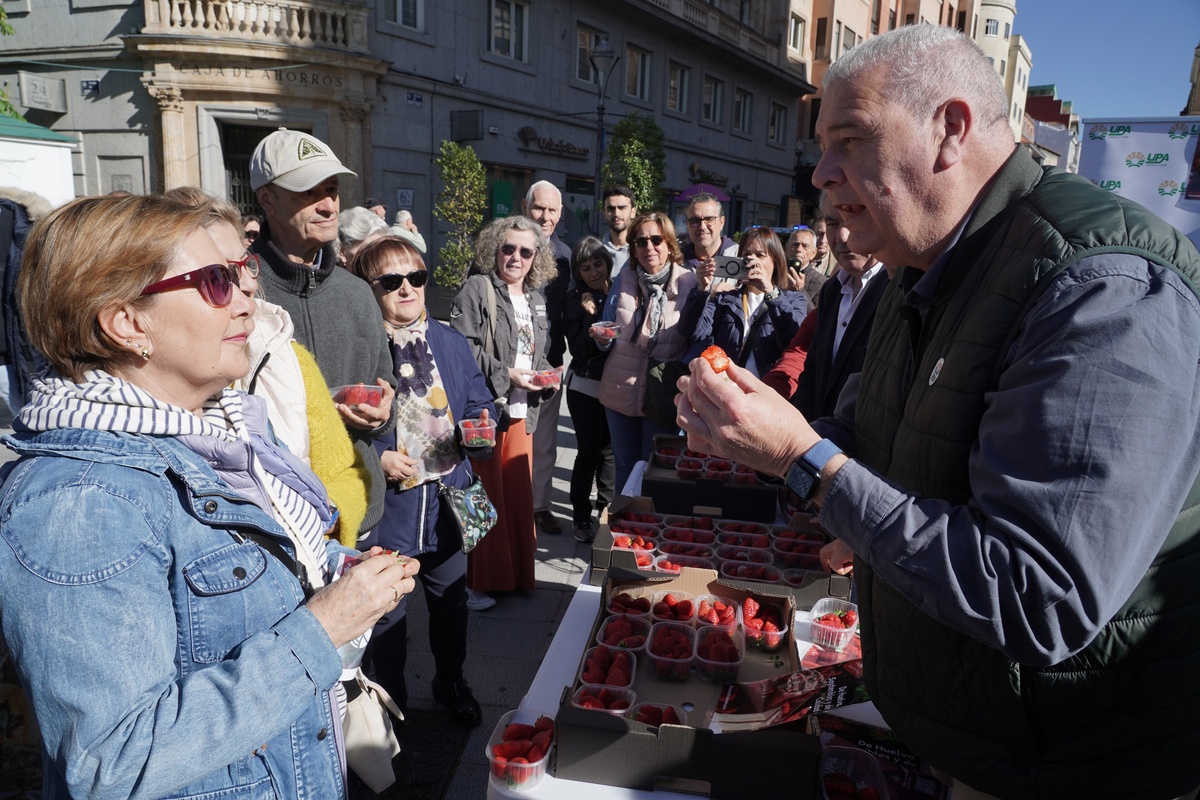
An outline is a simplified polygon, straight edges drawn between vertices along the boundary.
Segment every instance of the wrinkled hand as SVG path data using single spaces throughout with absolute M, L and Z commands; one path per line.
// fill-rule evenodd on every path
M 511 367 L 509 369 L 509 376 L 510 382 L 513 387 L 523 389 L 530 392 L 536 392 L 541 391 L 544 387 L 535 385 L 532 381 L 532 376 L 536 373 L 533 370 Z
M 688 448 L 731 459 L 777 477 L 785 475 L 792 462 L 820 440 L 803 416 L 790 402 L 760 381 L 750 372 L 732 363 L 724 374 L 715 373 L 706 359 L 698 357 L 689 364 L 691 373 L 678 380 L 679 394 L 676 399 L 678 423 L 688 435 Z
M 355 639 L 374 626 L 381 616 L 395 608 L 401 598 L 415 588 L 415 577 L 421 564 L 414 559 L 388 554 L 382 548 L 372 547 L 364 556 L 364 560 L 351 568 L 337 580 L 316 592 L 307 602 L 307 606 L 329 636 L 334 646 L 339 648 Z
M 381 462 L 382 470 L 386 480 L 390 483 L 399 483 L 413 476 L 417 470 L 418 461 L 405 453 L 388 450 L 381 455 Z
M 382 388 L 382 398 L 379 406 L 372 406 L 365 404 L 350 405 L 338 403 L 335 406 L 346 425 L 361 430 L 372 430 L 386 423 L 391 416 L 394 391 L 390 384 L 385 380 L 377 378 L 375 383 Z
M 791 281 L 791 288 L 795 291 L 799 291 L 803 289 L 805 285 L 805 278 L 802 272 L 791 266 L 787 266 L 787 274 Z
M 833 541 L 823 546 L 819 553 L 821 565 L 825 571 L 843 575 L 853 575 L 854 555 L 852 550 L 840 540 L 835 538 Z

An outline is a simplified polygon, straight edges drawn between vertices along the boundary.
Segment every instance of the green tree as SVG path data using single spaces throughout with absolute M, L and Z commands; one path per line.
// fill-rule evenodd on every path
M 0 87 L 0 114 L 24 121 L 24 117 L 20 113 L 13 105 L 7 93 L 6 87 Z M 0 5 L 0 36 L 10 36 L 15 35 L 15 31 L 8 22 L 7 13 L 4 8 Z
M 662 184 L 665 179 L 665 158 L 664 133 L 652 117 L 635 112 L 618 122 L 611 130 L 606 151 L 606 161 L 602 167 L 602 183 L 606 186 L 620 184 L 628 186 L 634 194 L 633 200 L 639 212 L 654 210 L 662 207 Z
M 443 139 L 436 162 L 442 186 L 433 210 L 435 215 L 449 226 L 448 238 L 439 251 L 439 259 L 434 276 L 438 285 L 453 289 L 459 288 L 465 280 L 474 256 L 474 238 L 481 227 L 486 206 L 486 172 L 472 147 Z

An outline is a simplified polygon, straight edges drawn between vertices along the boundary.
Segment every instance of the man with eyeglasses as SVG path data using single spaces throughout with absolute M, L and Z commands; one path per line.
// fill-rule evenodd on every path
M 560 190 L 548 181 L 542 180 L 531 185 L 522 204 L 523 215 L 539 225 L 553 249 L 557 265 L 557 276 L 541 289 L 544 294 L 548 324 L 547 359 L 552 368 L 562 367 L 566 344 L 564 326 L 565 297 L 571 280 L 571 249 L 557 238 L 556 227 L 562 215 L 562 199 Z M 561 524 L 550 510 L 552 493 L 552 476 L 557 457 L 558 418 L 560 413 L 562 392 L 557 392 L 542 402 L 539 408 L 539 422 L 533 434 L 533 494 L 535 523 L 546 534 L 558 534 L 562 532 Z
M 344 166 L 325 143 L 308 134 L 281 128 L 267 136 L 256 149 L 250 163 L 251 183 L 266 218 L 249 251 L 259 270 L 259 279 L 269 300 L 285 308 L 294 322 L 296 340 L 312 353 L 330 387 L 363 383 L 383 386 L 383 400 L 379 406 L 337 404 L 338 410 L 371 475 L 370 504 L 359 533 L 365 533 L 381 519 L 386 481 L 370 440 L 394 428 L 392 356 L 372 291 L 365 282 L 337 266 L 333 245 L 338 233 L 340 175 L 358 176 Z
M 688 241 L 682 246 L 684 266 L 696 273 L 702 288 L 707 290 L 715 272 L 714 255 L 737 256 L 738 244 L 723 234 L 725 218 L 721 202 L 710 193 L 701 192 L 694 196 L 685 209 L 685 221 Z
M 249 249 L 254 241 L 258 236 L 261 230 L 262 219 L 258 215 L 252 214 L 244 214 L 241 219 L 243 231 L 243 242 L 245 247 Z

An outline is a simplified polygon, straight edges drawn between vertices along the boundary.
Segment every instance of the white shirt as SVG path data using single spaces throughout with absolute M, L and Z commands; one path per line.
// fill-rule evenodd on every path
M 836 274 L 836 279 L 842 283 L 841 298 L 838 310 L 838 320 L 833 347 L 833 356 L 835 357 L 847 327 L 860 303 L 867 285 L 875 277 L 884 272 L 883 264 L 879 264 L 865 272 L 859 282 L 844 270 L 839 270 Z
M 517 343 L 514 367 L 522 369 L 532 369 L 534 361 L 534 335 L 532 311 L 524 293 L 510 294 L 517 328 Z M 526 418 L 528 407 L 528 391 L 513 387 L 508 396 L 509 415 L 513 420 Z

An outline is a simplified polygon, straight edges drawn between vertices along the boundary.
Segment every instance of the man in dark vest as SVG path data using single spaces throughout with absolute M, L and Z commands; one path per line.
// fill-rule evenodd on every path
M 1183 235 L 1145 209 L 1073 175 L 1041 168 L 1011 139 L 1005 94 L 992 65 L 970 39 L 948 28 L 917 24 L 870 39 L 838 60 L 827 72 L 817 135 L 824 152 L 813 178 L 841 215 L 850 248 L 899 267 L 878 308 L 863 370 L 843 393 L 838 417 L 810 424 L 779 395 L 736 366 L 720 377 L 702 359 L 693 362 L 678 413 L 692 448 L 729 457 L 776 475 L 818 507 L 820 523 L 851 551 L 859 594 L 865 677 L 870 697 L 898 736 L 960 791 L 1006 798 L 1194 798 L 1200 776 L 1200 481 L 1200 253 Z

